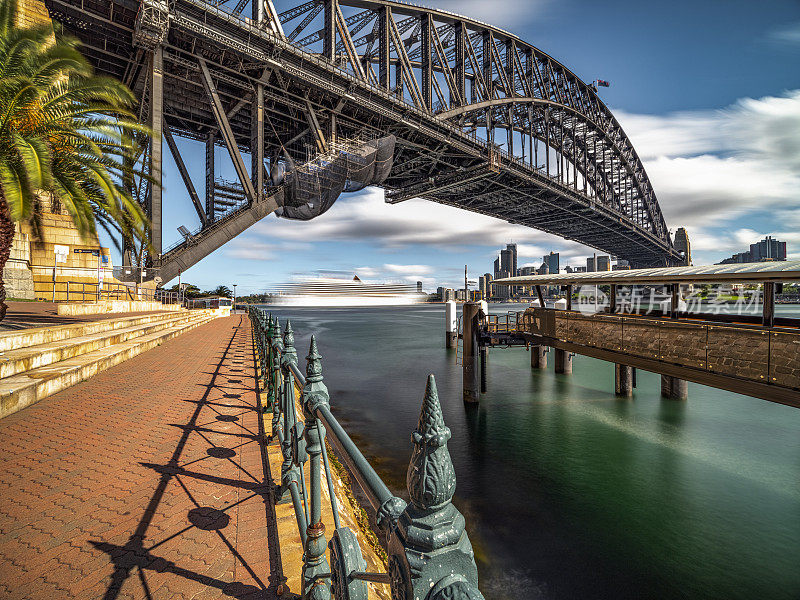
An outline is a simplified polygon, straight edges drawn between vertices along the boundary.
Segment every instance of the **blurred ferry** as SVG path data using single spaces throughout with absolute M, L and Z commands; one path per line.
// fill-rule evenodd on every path
M 416 286 L 396 283 L 378 284 L 364 282 L 356 276 L 351 279 L 329 277 L 310 278 L 286 284 L 279 291 L 279 295 L 272 298 L 276 304 L 293 306 L 336 307 L 363 306 L 382 306 L 409 305 L 425 301 L 426 297 Z

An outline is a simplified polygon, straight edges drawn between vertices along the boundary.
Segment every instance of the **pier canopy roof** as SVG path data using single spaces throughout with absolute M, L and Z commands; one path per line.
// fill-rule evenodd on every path
M 546 275 L 520 276 L 492 280 L 492 284 L 525 286 L 536 285 L 607 285 L 611 284 L 622 285 L 645 284 L 749 282 L 783 282 L 800 281 L 800 260 L 781 261 L 702 266 L 665 267 L 612 271 L 565 273 Z

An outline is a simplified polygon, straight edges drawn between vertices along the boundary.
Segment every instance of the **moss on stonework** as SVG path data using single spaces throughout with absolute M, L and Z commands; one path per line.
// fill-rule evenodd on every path
M 329 463 L 332 470 L 340 479 L 345 492 L 346 497 L 351 506 L 358 525 L 360 530 L 368 544 L 383 564 L 384 568 L 388 568 L 388 556 L 386 552 L 372 528 L 369 521 L 369 517 L 366 511 L 361 505 L 353 493 L 349 474 L 346 469 L 339 461 L 335 455 L 332 448 L 327 439 L 325 442 L 327 450 Z

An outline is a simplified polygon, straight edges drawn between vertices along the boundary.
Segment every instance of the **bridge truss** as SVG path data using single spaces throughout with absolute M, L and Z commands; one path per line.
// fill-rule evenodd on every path
M 152 254 L 146 264 L 166 282 L 282 204 L 282 189 L 269 181 L 271 167 L 288 158 L 299 165 L 329 151 L 335 139 L 392 134 L 398 139 L 394 165 L 383 185 L 388 203 L 419 197 L 539 229 L 603 250 L 639 266 L 681 264 L 683 255 L 676 251 L 644 167 L 618 122 L 589 85 L 547 54 L 501 29 L 453 14 L 386 0 L 315 0 L 278 9 L 268 0 L 44 0 L 52 16 L 81 40 L 97 71 L 123 80 L 140 98 L 139 117 L 150 124 L 172 154 L 200 220 L 202 229 L 166 251 L 162 243 L 162 191 L 144 180 L 131 184 L 152 219 Z M 190 177 L 173 136 L 200 141 L 206 145 L 206 174 L 203 199 Z M 238 175 L 235 183 L 217 179 L 214 156 L 217 145 L 226 147 Z M 140 158 L 156 181 L 161 181 L 162 143 L 149 143 Z M 125 252 L 128 264 L 136 253 Z

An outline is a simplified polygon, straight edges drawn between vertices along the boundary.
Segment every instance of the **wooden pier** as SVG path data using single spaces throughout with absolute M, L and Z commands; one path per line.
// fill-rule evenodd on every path
M 464 339 L 475 334 L 481 347 L 520 345 L 530 347 L 532 368 L 547 368 L 546 348 L 552 348 L 556 372 L 567 374 L 572 371 L 572 356 L 579 353 L 615 364 L 615 393 L 630 396 L 635 384 L 635 368 L 650 371 L 662 375 L 662 396 L 679 399 L 687 398 L 687 381 L 727 390 L 800 408 L 800 319 L 775 316 L 775 291 L 785 283 L 800 281 L 800 261 L 777 262 L 701 267 L 678 267 L 605 272 L 560 274 L 500 279 L 493 284 L 534 287 L 541 299 L 544 286 L 566 289 L 567 310 L 536 307 L 502 316 L 488 315 L 476 335 L 464 319 Z M 727 314 L 687 310 L 685 298 L 692 288 L 701 284 L 758 285 L 760 314 Z M 630 300 L 638 290 L 659 288 L 667 291 L 664 305 L 638 307 Z M 574 307 L 574 290 L 587 287 L 595 293 L 589 302 Z M 595 299 L 601 296 L 606 299 L 595 308 Z

